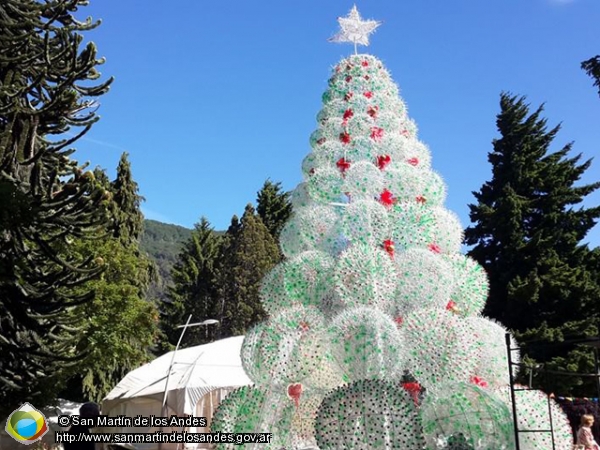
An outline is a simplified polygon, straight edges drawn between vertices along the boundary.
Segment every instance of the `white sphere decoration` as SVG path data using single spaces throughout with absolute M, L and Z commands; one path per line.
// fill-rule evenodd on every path
M 334 251 L 338 244 L 339 232 L 339 219 L 334 207 L 316 204 L 310 207 L 300 208 L 295 210 L 291 217 L 283 228 L 280 237 L 280 245 L 285 256 L 291 258 L 302 252 L 309 250 L 321 250 L 329 253 Z
M 413 248 L 398 254 L 395 258 L 397 277 L 397 287 L 392 316 L 403 316 L 415 310 L 426 308 L 439 308 L 444 309 L 448 303 L 455 282 L 450 265 L 440 256 L 429 250 Z
M 459 253 L 451 253 L 443 256 L 450 264 L 454 273 L 454 278 L 456 282 L 451 296 L 462 316 L 476 316 L 482 312 L 488 296 L 489 290 L 489 283 L 487 274 L 481 265 L 470 257 Z
M 261 282 L 259 293 L 261 303 L 266 311 L 270 314 L 274 314 L 286 308 L 290 305 L 291 298 L 288 298 L 284 283 L 285 267 L 285 263 L 280 263 L 274 267 L 271 271 L 264 276 Z
M 434 394 L 443 388 L 443 384 L 451 382 L 469 382 L 479 360 L 479 348 L 476 341 L 472 325 L 461 319 L 454 314 L 444 309 L 430 309 L 416 310 L 404 317 L 400 327 L 406 340 L 406 344 L 410 350 L 407 362 L 407 367 L 411 374 L 430 392 Z
M 381 171 L 375 165 L 368 161 L 359 161 L 352 164 L 345 173 L 343 191 L 349 194 L 353 200 L 372 198 L 380 194 L 383 189 L 383 179 Z
M 310 195 L 315 201 L 323 203 L 329 203 L 338 200 L 342 193 L 343 180 L 340 171 L 336 168 L 325 166 L 321 166 L 316 168 L 308 180 L 308 190 Z
M 384 310 L 388 309 L 393 298 L 396 287 L 396 272 L 390 255 L 381 249 L 367 245 L 355 244 L 341 254 L 338 259 L 333 278 L 335 289 L 344 305 L 349 307 L 372 305 Z
M 329 344 L 333 358 L 345 382 L 355 381 L 365 379 L 394 379 L 404 370 L 405 345 L 394 321 L 387 315 L 374 308 L 364 307 L 346 309 L 334 318 L 328 330 Z
M 520 433 L 520 450 L 546 450 L 552 448 L 552 438 L 556 449 L 571 449 L 573 444 L 572 428 L 566 415 L 556 401 L 540 390 L 517 390 L 515 395 L 517 414 L 517 422 L 519 430 L 550 430 L 550 421 L 549 404 L 552 417 L 552 423 L 553 433 Z M 512 412 L 512 401 L 509 387 L 496 389 L 496 393 Z M 523 386 L 515 385 L 515 388 L 523 388 Z
M 415 247 L 426 249 L 429 244 L 433 242 L 434 236 L 434 228 L 436 224 L 434 210 L 422 204 L 410 201 L 396 204 L 389 212 L 390 218 L 392 238 L 396 245 L 397 249 L 407 249 Z
M 431 154 L 429 150 L 426 145 L 419 141 L 415 139 L 409 139 L 409 142 L 404 153 L 405 154 L 406 162 L 419 168 L 431 168 Z
M 308 206 L 313 202 L 308 191 L 308 182 L 303 182 L 298 184 L 291 194 L 290 198 L 290 202 L 293 210 L 304 207 Z
M 475 331 L 475 336 L 482 350 L 479 354 L 478 362 L 473 375 L 477 377 L 490 389 L 496 389 L 509 384 L 508 357 L 505 336 L 508 331 L 500 324 L 490 319 L 483 317 L 468 317 L 466 319 L 472 326 Z M 513 351 L 511 355 L 513 363 L 518 363 L 520 360 L 519 352 Z M 511 348 L 517 348 L 516 341 L 511 337 Z M 516 375 L 517 367 L 513 367 L 514 376 Z
M 420 410 L 427 447 L 429 449 L 468 450 L 512 450 L 514 446 L 514 429 L 511 413 L 504 403 L 494 396 L 472 384 L 462 383 L 446 384 L 446 388 L 436 396 L 426 395 Z
M 282 311 L 269 320 L 254 327 L 245 336 L 241 351 L 242 364 L 249 377 L 256 383 L 286 386 L 290 383 L 301 383 L 320 366 L 325 354 L 325 319 L 316 307 L 308 307 L 296 306 Z
M 376 246 L 381 245 L 385 240 L 389 238 L 389 220 L 388 213 L 385 207 L 378 202 L 371 200 L 359 200 L 349 203 L 343 212 L 342 221 L 342 229 L 345 236 L 353 243 L 361 243 Z
M 334 260 L 326 253 L 318 251 L 306 251 L 290 259 L 284 263 L 284 274 L 283 279 L 286 295 L 289 300 L 288 306 L 302 305 L 307 306 L 313 305 L 318 306 L 322 298 L 328 290 L 332 288 L 329 284 L 334 265 Z
M 431 228 L 432 234 L 432 241 L 429 245 L 435 246 L 441 253 L 451 254 L 459 252 L 463 239 L 463 228 L 457 215 L 453 212 L 442 207 L 433 207 L 433 212 L 435 225 Z

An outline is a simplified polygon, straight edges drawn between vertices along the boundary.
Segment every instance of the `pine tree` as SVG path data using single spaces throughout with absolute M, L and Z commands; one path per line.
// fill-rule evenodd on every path
M 219 333 L 221 337 L 226 337 L 244 334 L 249 327 L 265 319 L 266 315 L 259 298 L 260 283 L 265 274 L 279 261 L 279 251 L 275 242 L 268 230 L 254 210 L 253 206 L 248 203 L 240 222 L 235 215 L 225 237 L 220 253 L 219 276 L 219 301 L 218 312 L 220 323 Z
M 257 205 L 256 212 L 274 239 L 278 242 L 281 230 L 290 216 L 292 211 L 289 192 L 282 192 L 281 182 L 274 183 L 268 179 L 257 194 Z
M 586 72 L 594 81 L 594 86 L 598 87 L 598 93 L 600 97 L 600 54 L 594 57 L 581 63 L 581 68 L 586 71 Z
M 140 209 L 140 205 L 145 199 L 138 194 L 139 189 L 137 184 L 134 180 L 131 171 L 131 166 L 128 159 L 128 153 L 124 152 L 121 157 L 117 169 L 117 177 L 111 184 L 111 189 L 114 201 L 117 207 L 117 214 L 114 235 L 126 242 L 134 241 L 139 242 L 143 227 L 143 215 Z
M 98 26 L 90 20 L 80 22 L 72 15 L 87 2 L 80 0 L 59 0 L 48 2 L 29 0 L 7 0 L 0 3 L 0 184 L 5 195 L 18 202 L 18 214 L 2 222 L 0 246 L 0 414 L 11 411 L 25 400 L 42 404 L 56 387 L 51 378 L 58 367 L 77 358 L 72 349 L 78 331 L 67 315 L 66 308 L 91 300 L 93 293 L 74 289 L 101 273 L 102 265 L 93 255 L 83 260 L 70 247 L 73 240 L 100 236 L 107 219 L 103 207 L 109 195 L 95 180 L 92 172 L 85 172 L 73 158 L 73 143 L 88 131 L 97 119 L 94 98 L 104 94 L 112 81 L 98 82 L 99 74 L 96 67 L 104 61 L 97 58 L 95 47 L 91 42 L 84 46 L 82 33 Z M 82 129 L 74 136 L 64 137 L 74 126 Z
M 501 97 L 501 110 L 496 121 L 501 138 L 494 140 L 489 159 L 493 170 L 492 180 L 484 184 L 479 192 L 474 193 L 478 203 L 470 206 L 470 218 L 474 224 L 465 231 L 465 243 L 474 247 L 468 253 L 487 270 L 490 278 L 490 295 L 484 312 L 515 332 L 521 341 L 540 340 L 546 343 L 557 343 L 568 337 L 597 335 L 600 313 L 597 300 L 600 295 L 600 286 L 586 265 L 591 251 L 581 242 L 600 216 L 600 208 L 575 208 L 587 196 L 600 187 L 598 182 L 582 186 L 575 185 L 591 164 L 590 160 L 580 164 L 581 155 L 569 156 L 573 146 L 569 144 L 551 154 L 550 147 L 561 126 L 547 130 L 547 121 L 541 117 L 543 106 L 530 114 L 525 99 L 503 93 Z M 563 346 L 539 345 L 527 347 L 529 357 L 545 363 L 547 369 L 589 372 L 592 366 L 589 351 L 575 350 Z M 553 377 L 543 381 L 546 390 L 568 394 L 581 380 L 574 377 L 569 379 Z
M 216 266 L 219 253 L 221 239 L 215 232 L 206 218 L 202 217 L 199 223 L 195 224 L 190 238 L 185 244 L 172 271 L 173 285 L 169 287 L 169 302 L 164 302 L 161 324 L 162 329 L 169 343 L 174 346 L 180 337 L 181 331 L 177 326 L 185 323 L 191 313 L 194 321 L 201 321 L 212 318 L 216 312 L 218 295 Z M 215 331 L 212 326 L 207 329 L 191 328 L 186 331 L 180 347 L 185 347 L 202 344 L 214 340 Z

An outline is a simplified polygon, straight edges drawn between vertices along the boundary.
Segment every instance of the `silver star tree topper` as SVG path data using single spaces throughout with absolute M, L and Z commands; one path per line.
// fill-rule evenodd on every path
M 381 22 L 373 20 L 363 20 L 360 15 L 355 4 L 347 17 L 339 17 L 338 20 L 341 29 L 336 35 L 329 39 L 330 42 L 350 42 L 354 43 L 355 53 L 357 53 L 357 44 L 368 46 L 369 44 L 369 34 L 373 33 L 377 27 L 381 26 Z

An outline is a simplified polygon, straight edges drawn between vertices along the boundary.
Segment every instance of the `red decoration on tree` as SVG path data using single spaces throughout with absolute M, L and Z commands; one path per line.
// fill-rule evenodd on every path
M 310 176 L 314 175 L 315 171 L 315 168 L 311 168 L 309 171 L 309 175 L 312 175 Z
M 368 61 L 367 60 L 363 60 L 361 64 L 362 64 L 363 67 L 368 67 L 369 65 Z
M 348 84 L 352 79 L 352 76 L 348 75 L 349 76 L 346 76 L 345 80 Z
M 370 136 L 373 140 L 378 141 L 383 138 L 384 131 L 383 128 L 377 127 L 372 127 L 371 130 L 371 134 Z
M 486 388 L 488 385 L 488 384 L 484 379 L 477 376 L 472 376 L 470 380 L 471 382 L 472 383 L 480 387 Z
M 340 141 L 344 144 L 348 144 L 351 142 L 351 138 L 349 134 L 345 131 L 344 132 L 340 134 Z
M 416 406 L 418 406 L 418 402 L 419 398 L 418 397 L 422 389 L 420 384 L 416 382 L 404 382 L 403 384 L 402 382 L 402 387 L 409 393 L 410 393 Z
M 336 162 L 336 165 L 343 175 L 347 169 L 348 170 L 351 164 L 351 161 L 347 160 L 343 157 Z
M 453 312 L 458 312 L 458 309 L 456 303 L 452 300 L 450 300 L 446 306 L 446 310 Z
M 418 203 L 425 204 L 427 200 L 426 199 L 424 196 L 420 195 L 416 197 L 417 204 Z
M 368 91 L 363 94 L 366 98 L 370 99 L 371 97 L 372 99 L 373 93 L 370 91 Z
M 428 249 L 435 253 L 439 254 L 441 253 L 441 249 L 438 245 L 434 243 L 430 243 L 428 246 Z
M 370 81 L 370 76 L 368 75 L 366 75 L 365 74 L 364 79 L 368 81 L 369 79 Z
M 395 250 L 395 246 L 393 240 L 389 239 L 383 242 L 383 248 L 390 256 L 392 259 L 394 256 Z
M 410 133 L 407 129 L 403 129 L 403 132 L 402 130 L 401 134 L 406 137 L 410 137 Z
M 371 118 L 376 119 L 377 117 L 378 112 L 379 108 L 378 106 L 369 106 L 367 109 L 367 113 Z
M 310 328 L 309 323 L 305 321 L 301 321 L 299 324 L 299 327 L 302 332 L 305 332 L 309 330 Z
M 386 166 L 390 164 L 391 162 L 391 157 L 388 155 L 381 155 L 377 157 L 377 165 L 380 170 L 384 170 Z
M 301 394 L 302 394 L 303 388 L 301 383 L 294 383 L 296 384 L 292 384 L 288 385 L 287 392 L 288 397 L 292 399 L 297 407 L 299 407 L 299 402 Z
M 419 163 L 419 159 L 416 157 L 414 157 L 407 160 L 408 164 L 412 165 L 413 166 L 417 166 Z
M 384 191 L 380 194 L 380 198 L 379 201 L 385 206 L 389 208 L 390 207 L 396 202 L 396 200 L 394 196 L 388 189 L 384 189 Z
M 394 318 L 394 322 L 398 325 L 396 326 L 401 326 L 403 323 L 403 317 L 401 316 L 396 316 L 398 317 Z
M 352 117 L 353 117 L 353 111 L 352 109 L 347 109 L 344 113 L 343 115 L 343 119 L 346 120 Z
M 344 97 L 345 101 L 351 101 L 349 100 L 353 97 L 353 93 L 351 92 L 347 92 Z

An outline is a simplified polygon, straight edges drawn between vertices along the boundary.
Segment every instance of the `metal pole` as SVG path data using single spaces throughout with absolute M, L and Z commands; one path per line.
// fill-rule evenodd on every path
M 516 406 L 514 386 L 514 381 L 512 372 L 513 366 L 512 360 L 511 335 L 506 332 L 505 336 L 507 351 L 510 388 L 511 397 L 514 428 L 515 442 L 515 449 L 520 450 L 519 435 Z
M 597 392 L 598 402 L 600 402 L 600 368 L 598 351 L 598 347 L 594 347 L 595 370 L 596 378 L 596 382 Z
M 165 390 L 163 397 L 162 405 L 161 410 L 161 416 L 164 417 L 165 413 L 165 407 L 167 399 L 169 382 L 176 354 L 185 332 L 188 326 L 190 321 L 191 321 L 192 315 L 190 315 L 182 331 L 174 351 L 172 357 L 169 367 L 166 381 Z M 159 442 L 159 450 L 163 449 L 162 448 L 162 441 Z M 162 422 L 161 425 L 160 430 L 162 434 L 163 429 Z

